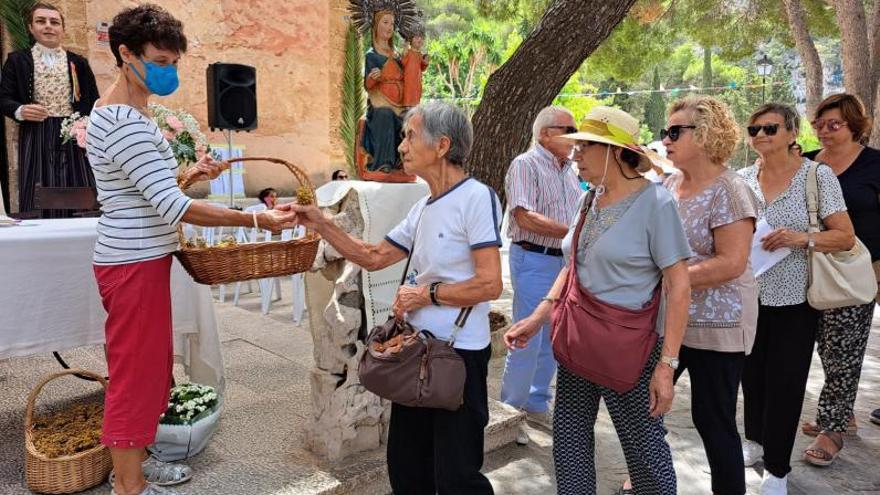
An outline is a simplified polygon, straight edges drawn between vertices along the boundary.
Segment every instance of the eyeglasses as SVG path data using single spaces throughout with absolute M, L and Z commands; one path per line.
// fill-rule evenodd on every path
M 578 131 L 577 127 L 571 126 L 561 126 L 554 125 L 550 126 L 547 126 L 547 128 L 560 129 L 564 129 L 566 134 L 570 134 L 577 133 Z
M 747 127 L 747 131 L 750 137 L 756 137 L 762 128 L 766 136 L 773 136 L 777 134 L 779 128 L 779 124 L 768 124 L 766 125 L 755 125 Z
M 823 128 L 827 128 L 830 132 L 835 132 L 843 127 L 847 126 L 847 122 L 834 119 L 818 119 L 811 122 L 812 128 L 817 132 L 821 131 Z
M 672 142 L 676 141 L 680 138 L 682 129 L 696 129 L 696 125 L 674 125 L 666 129 L 661 129 L 660 134 L 662 140 L 668 137 Z

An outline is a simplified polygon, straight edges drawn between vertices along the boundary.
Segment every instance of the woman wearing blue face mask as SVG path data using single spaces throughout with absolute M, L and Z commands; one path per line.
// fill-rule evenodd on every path
M 148 4 L 121 11 L 115 18 L 109 32 L 111 48 L 119 68 L 119 76 L 91 112 L 86 147 L 97 185 L 102 211 L 94 257 L 94 269 L 103 304 L 108 314 L 105 329 L 108 367 L 111 380 L 105 398 L 102 441 L 110 450 L 115 472 L 111 475 L 112 494 L 176 494 L 158 486 L 184 482 L 193 475 L 187 466 L 163 463 L 147 454 L 145 448 L 154 442 L 159 418 L 167 406 L 172 376 L 170 277 L 171 255 L 178 247 L 176 227 L 180 221 L 203 226 L 251 226 L 276 231 L 296 215 L 273 210 L 250 213 L 215 207 L 187 198 L 176 185 L 177 165 L 170 145 L 150 117 L 147 103 L 151 95 L 169 95 L 179 87 L 176 64 L 188 45 L 180 22 L 160 7 Z M 207 156 L 184 173 L 203 180 L 216 178 L 225 166 Z

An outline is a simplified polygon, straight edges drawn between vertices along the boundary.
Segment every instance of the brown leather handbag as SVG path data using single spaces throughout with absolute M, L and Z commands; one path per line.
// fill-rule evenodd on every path
M 358 371 L 361 384 L 368 390 L 383 398 L 405 406 L 446 409 L 454 412 L 462 405 L 466 372 L 464 362 L 453 347 L 455 336 L 464 326 L 472 308 L 463 308 L 455 324 L 456 328 L 449 342 L 438 339 L 428 330 L 417 330 L 408 323 L 391 318 L 383 324 L 372 329 L 367 338 Z
M 587 209 L 585 206 L 573 235 L 571 263 L 562 295 L 553 308 L 551 341 L 556 360 L 572 372 L 585 379 L 620 393 L 626 393 L 635 387 L 658 339 L 655 329 L 660 303 L 660 285 L 655 289 L 652 299 L 642 309 L 634 310 L 600 301 L 582 286 L 578 279 L 576 266 L 577 252 L 581 232 L 587 216 Z M 591 203 L 587 197 L 586 206 Z
M 453 347 L 457 334 L 464 327 L 473 308 L 462 308 L 456 321 L 452 335 L 448 341 L 438 339 L 428 330 L 417 330 L 406 321 L 399 321 L 392 316 L 383 324 L 375 327 L 370 331 L 365 341 L 365 348 L 360 361 L 358 373 L 361 384 L 369 391 L 383 398 L 405 406 L 443 409 L 455 411 L 462 405 L 466 371 L 464 362 Z M 414 242 L 399 285 L 404 284 L 415 246 Z

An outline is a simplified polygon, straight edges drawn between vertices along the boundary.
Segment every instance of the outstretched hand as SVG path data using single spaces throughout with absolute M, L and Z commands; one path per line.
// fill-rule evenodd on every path
M 216 161 L 210 154 L 206 154 L 187 172 L 193 175 L 192 176 L 193 180 L 197 182 L 199 181 L 212 180 L 216 179 L 225 170 L 229 169 L 230 165 L 227 161 Z
M 293 215 L 292 220 L 295 224 L 302 225 L 313 230 L 317 230 L 321 222 L 325 220 L 323 212 L 314 205 L 300 205 L 296 203 L 277 204 L 274 210 L 278 211 L 292 213 Z
M 276 234 L 283 230 L 292 228 L 296 226 L 296 213 L 287 211 L 275 210 L 265 210 L 257 213 L 257 219 L 259 227 L 265 230 L 269 230 Z

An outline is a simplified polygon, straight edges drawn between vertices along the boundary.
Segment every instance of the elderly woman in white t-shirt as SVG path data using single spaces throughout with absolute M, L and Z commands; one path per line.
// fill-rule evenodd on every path
M 500 202 L 491 188 L 466 175 L 463 166 L 473 142 L 472 126 L 465 114 L 451 105 L 431 103 L 416 107 L 407 114 L 404 123 L 404 137 L 400 146 L 405 172 L 419 176 L 428 183 L 431 194 L 414 205 L 405 219 L 377 245 L 368 244 L 345 233 L 313 206 L 283 205 L 279 209 L 290 209 L 298 213 L 298 222 L 315 230 L 348 260 L 370 271 L 380 270 L 412 255 L 408 282 L 399 289 L 393 308 L 395 316 L 406 317 L 415 328 L 430 329 L 439 339 L 448 338 L 461 308 L 474 306 L 463 330 L 456 336 L 454 347 L 465 361 L 466 373 L 464 404 L 456 411 L 408 407 L 393 403 L 389 431 L 387 459 L 393 493 L 493 494 L 488 478 L 481 474 L 484 429 L 488 421 L 487 368 L 491 353 L 488 313 L 490 301 L 496 299 L 502 291 L 500 259 Z

